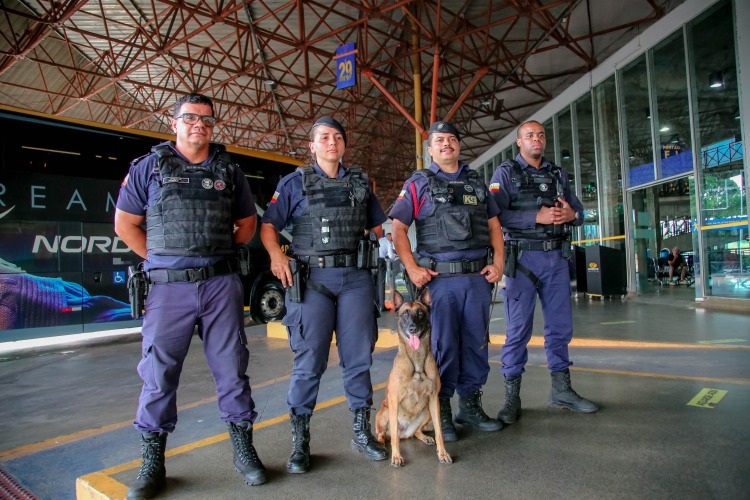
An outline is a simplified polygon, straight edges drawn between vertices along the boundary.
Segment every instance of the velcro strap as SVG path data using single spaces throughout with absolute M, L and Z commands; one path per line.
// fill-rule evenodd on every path
M 425 257 L 420 257 L 418 260 L 418 264 L 422 267 L 428 268 L 442 274 L 470 274 L 479 273 L 487 264 L 487 259 L 469 260 L 438 262 Z
M 297 256 L 301 261 L 312 267 L 325 268 L 330 268 L 353 267 L 357 265 L 357 259 L 356 254 L 338 254 L 340 255 L 316 256 Z
M 193 269 L 178 270 L 164 269 L 157 269 L 147 272 L 150 283 L 187 282 L 194 282 L 203 281 L 218 276 L 232 273 L 237 271 L 236 266 L 232 262 L 225 260 L 211 266 Z
M 531 251 L 549 251 L 559 249 L 563 247 L 564 240 L 547 240 L 543 241 L 537 241 L 517 242 L 516 245 L 520 250 Z

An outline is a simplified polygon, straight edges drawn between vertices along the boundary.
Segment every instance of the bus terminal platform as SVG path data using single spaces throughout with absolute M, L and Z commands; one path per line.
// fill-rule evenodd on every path
M 615 300 L 573 299 L 574 337 L 571 349 L 573 389 L 601 406 L 597 413 L 583 415 L 545 407 L 551 383 L 543 348 L 543 321 L 538 304 L 528 363 L 521 390 L 523 412 L 518 422 L 491 434 L 458 427 L 459 441 L 445 444 L 454 464 L 440 465 L 435 450 L 412 438 L 400 446 L 406 463 L 403 468 L 390 467 L 389 460 L 372 462 L 350 448 L 352 415 L 345 402 L 335 344 L 331 350 L 328 369 L 321 382 L 318 404 L 311 420 L 312 469 L 306 474 L 287 474 L 285 465 L 292 447 L 286 399 L 293 358 L 287 340 L 268 333 L 279 327 L 259 325 L 246 328 L 250 357 L 249 374 L 259 417 L 255 424 L 254 444 L 268 471 L 268 483 L 248 487 L 232 466 L 232 454 L 225 424 L 219 420 L 214 385 L 197 336 L 186 361 L 178 394 L 179 422 L 167 445 L 167 487 L 159 498 L 172 499 L 460 498 L 695 499 L 748 499 L 750 485 L 750 312 L 706 310 L 696 306 L 690 288 L 670 286 L 658 294 Z M 135 369 L 141 354 L 138 334 L 98 342 L 0 353 L 0 422 L 0 498 L 79 499 L 123 499 L 140 466 L 140 439 L 132 424 L 141 383 Z M 503 403 L 503 381 L 499 361 L 505 327 L 504 305 L 499 294 L 491 315 L 489 352 L 492 369 L 482 397 L 484 409 L 494 418 Z M 380 341 L 373 355 L 372 379 L 375 387 L 373 417 L 384 397 L 384 388 L 395 354 L 395 315 L 391 312 L 379 320 Z

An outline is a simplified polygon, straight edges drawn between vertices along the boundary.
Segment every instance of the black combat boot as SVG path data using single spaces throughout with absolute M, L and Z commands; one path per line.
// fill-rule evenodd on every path
M 591 413 L 597 411 L 598 407 L 595 403 L 581 397 L 572 389 L 570 379 L 570 373 L 567 368 L 566 370 L 557 372 L 551 372 L 552 382 L 551 391 L 547 403 L 548 407 L 553 408 L 569 409 L 576 412 L 585 413 Z
M 234 453 L 234 464 L 237 471 L 243 474 L 246 484 L 251 485 L 259 485 L 265 483 L 267 480 L 265 472 L 265 468 L 257 454 L 253 444 L 252 429 L 253 431 L 252 423 L 248 421 L 243 421 L 235 423 L 227 423 L 230 437 Z
M 167 437 L 166 431 L 159 433 L 142 433 L 141 438 L 142 455 L 143 461 L 137 477 L 127 492 L 127 499 L 131 500 L 150 499 L 157 495 L 164 487 L 166 483 L 165 456 L 165 452 Z
M 499 412 L 497 418 L 505 424 L 512 424 L 516 422 L 520 415 L 521 411 L 520 386 L 521 386 L 521 377 L 520 375 L 516 377 L 504 377 L 505 400 L 503 408 Z
M 385 447 L 382 443 L 378 442 L 371 432 L 370 419 L 370 408 L 359 408 L 353 411 L 354 415 L 353 426 L 354 436 L 352 440 L 352 447 L 357 450 L 365 453 L 370 460 L 383 460 L 387 458 L 387 453 Z
M 453 420 L 450 398 L 439 398 L 440 416 L 440 424 L 444 442 L 453 442 L 458 440 L 456 431 Z
M 481 431 L 496 431 L 502 429 L 503 424 L 499 421 L 491 418 L 485 413 L 482 407 L 481 400 L 482 391 L 476 390 L 465 396 L 459 395 L 459 408 L 455 416 L 455 422 L 463 425 L 467 425 Z
M 290 421 L 292 429 L 293 441 L 292 453 L 287 463 L 287 469 L 289 473 L 304 473 L 308 471 L 310 467 L 310 449 L 309 445 L 310 437 L 309 430 L 310 414 L 303 414 L 301 415 L 290 415 Z

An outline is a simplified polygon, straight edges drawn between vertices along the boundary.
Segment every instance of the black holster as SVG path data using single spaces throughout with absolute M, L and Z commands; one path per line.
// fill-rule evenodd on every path
M 244 245 L 239 245 L 236 250 L 237 268 L 240 276 L 245 277 L 250 276 L 252 268 L 252 266 L 249 248 Z
M 128 271 L 128 278 L 127 285 L 131 309 L 131 315 L 134 319 L 138 319 L 142 317 L 149 288 L 149 284 L 147 274 L 142 268 L 142 263 L 137 266 L 129 266 Z
M 516 265 L 518 258 L 518 246 L 512 241 L 506 241 L 504 248 L 504 275 L 508 277 L 515 278 L 516 274 Z
M 379 250 L 379 244 L 377 239 L 360 239 L 358 244 L 357 255 L 357 269 L 377 270 L 378 266 Z
M 303 263 L 295 259 L 288 261 L 292 275 L 292 285 L 286 289 L 286 294 L 291 302 L 299 303 L 302 302 L 307 280 L 307 275 L 308 267 Z

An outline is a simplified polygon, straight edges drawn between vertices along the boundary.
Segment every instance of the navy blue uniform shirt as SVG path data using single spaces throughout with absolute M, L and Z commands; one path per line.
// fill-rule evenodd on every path
M 159 199 L 161 191 L 154 175 L 154 170 L 158 161 L 158 156 L 155 152 L 143 157 L 130 167 L 129 172 L 122 184 L 116 205 L 118 209 L 133 215 L 145 216 L 147 209 Z M 225 259 L 226 256 L 213 256 L 209 255 L 197 257 L 189 256 L 179 256 L 149 255 L 144 264 L 145 270 L 158 269 L 185 269 L 205 267 Z M 256 214 L 256 207 L 254 198 L 243 172 L 238 166 L 234 171 L 234 182 L 235 196 L 232 212 L 232 220 L 239 220 Z M 208 158 L 199 166 L 210 165 L 218 151 L 217 144 L 211 144 Z M 191 163 L 175 149 L 173 141 L 169 141 L 163 144 L 168 144 L 174 153 L 187 164 Z
M 499 167 L 493 175 L 490 185 L 490 191 L 500 211 L 500 222 L 504 230 L 513 229 L 532 229 L 536 227 L 536 216 L 539 210 L 531 211 L 509 210 L 510 203 L 518 198 L 519 193 L 515 183 L 511 180 L 512 168 Z M 568 224 L 579 226 L 583 224 L 584 206 L 570 188 L 570 182 L 566 172 L 560 168 L 564 198 L 576 212 L 576 218 Z M 515 158 L 523 169 L 530 169 L 536 171 L 535 167 L 529 165 L 520 154 Z M 550 170 L 552 164 L 543 157 L 540 170 Z
M 423 175 L 414 173 L 405 183 L 398 197 L 389 214 L 389 218 L 398 220 L 408 227 L 416 220 L 424 220 L 431 211 L 433 203 L 430 199 L 427 179 Z M 487 255 L 486 249 L 473 249 L 448 252 L 432 255 L 422 250 L 419 255 L 432 257 L 437 261 L 452 261 L 465 259 L 472 260 L 479 259 Z M 449 181 L 466 180 L 468 175 L 469 165 L 465 163 L 459 163 L 459 170 L 455 173 L 446 173 L 434 161 L 428 169 L 437 175 Z M 488 220 L 498 215 L 499 210 L 493 198 L 487 192 L 487 212 Z M 415 211 L 415 199 L 417 206 Z
M 296 170 L 280 180 L 273 197 L 262 218 L 262 223 L 271 223 L 279 232 L 284 229 L 293 217 L 300 216 L 307 205 L 307 199 L 302 193 L 302 173 Z M 366 210 L 367 220 L 367 229 L 382 225 L 387 219 L 377 199 L 367 188 L 368 197 Z M 327 174 L 314 162 L 313 171 L 327 179 Z M 336 179 L 345 176 L 346 171 L 340 163 Z M 295 250 L 293 242 L 291 249 Z

